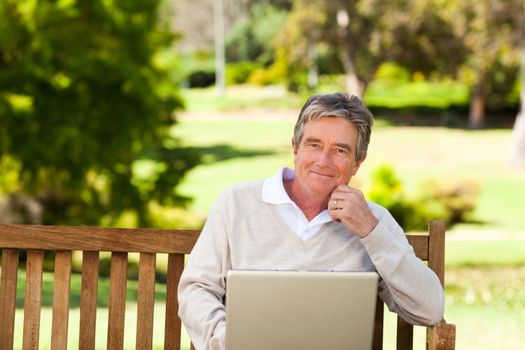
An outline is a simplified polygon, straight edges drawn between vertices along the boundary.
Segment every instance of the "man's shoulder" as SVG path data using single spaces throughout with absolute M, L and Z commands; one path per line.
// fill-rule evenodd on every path
M 228 187 L 224 190 L 224 194 L 229 196 L 233 196 L 246 195 L 251 193 L 256 194 L 260 196 L 264 180 L 258 180 L 256 181 L 244 182 L 235 184 Z
M 242 204 L 243 207 L 249 206 L 252 202 L 261 202 L 261 197 L 263 182 L 263 180 L 257 180 L 259 181 L 244 182 L 235 184 L 230 186 L 225 189 L 219 197 L 217 202 L 223 205 L 232 205 L 236 206 Z

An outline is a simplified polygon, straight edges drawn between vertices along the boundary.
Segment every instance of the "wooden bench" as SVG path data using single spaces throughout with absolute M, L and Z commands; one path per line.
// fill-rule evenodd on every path
M 51 349 L 67 349 L 72 251 L 82 251 L 82 281 L 80 301 L 79 349 L 95 349 L 95 340 L 99 262 L 100 252 L 111 252 L 110 282 L 107 343 L 107 349 L 122 349 L 124 342 L 128 253 L 140 253 L 138 280 L 136 349 L 152 349 L 156 256 L 160 253 L 168 254 L 166 285 L 166 302 L 164 332 L 164 349 L 180 349 L 181 337 L 181 323 L 178 317 L 177 285 L 184 266 L 184 255 L 190 253 L 200 231 L 190 230 L 125 229 L 106 228 L 26 225 L 0 225 L 0 247 L 2 254 L 0 288 L 0 350 L 12 349 L 13 345 L 16 304 L 16 293 L 19 264 L 19 254 L 22 250 L 27 252 L 23 331 L 23 349 L 39 349 L 39 339 L 44 251 L 55 251 L 51 344 Z M 408 235 L 409 240 L 420 258 L 427 261 L 443 283 L 444 277 L 444 223 L 433 220 L 429 226 L 429 235 Z M 428 328 L 427 341 L 428 349 L 454 349 L 455 325 L 443 324 Z M 397 327 L 397 349 L 412 349 L 413 327 L 400 320 Z M 380 301 L 377 309 L 374 349 L 382 349 L 383 305 Z M 160 325 L 156 324 L 154 329 L 159 330 Z

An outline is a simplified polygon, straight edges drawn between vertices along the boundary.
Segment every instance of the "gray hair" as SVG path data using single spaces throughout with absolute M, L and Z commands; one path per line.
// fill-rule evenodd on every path
M 371 130 L 373 122 L 373 117 L 371 113 L 363 103 L 357 96 L 344 93 L 333 93 L 331 94 L 319 94 L 311 96 L 304 105 L 300 113 L 294 128 L 294 134 L 293 138 L 296 146 L 299 147 L 304 131 L 305 125 L 310 121 L 325 117 L 339 117 L 349 121 L 355 126 L 358 132 L 358 142 L 356 156 L 356 161 L 363 160 L 366 156 L 371 134 Z

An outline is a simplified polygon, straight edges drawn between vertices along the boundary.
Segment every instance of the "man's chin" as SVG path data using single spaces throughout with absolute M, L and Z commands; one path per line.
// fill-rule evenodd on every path
M 330 197 L 332 192 L 335 187 L 328 187 L 330 188 L 314 189 L 311 192 L 312 196 L 314 196 L 319 199 L 322 199 L 327 201 Z

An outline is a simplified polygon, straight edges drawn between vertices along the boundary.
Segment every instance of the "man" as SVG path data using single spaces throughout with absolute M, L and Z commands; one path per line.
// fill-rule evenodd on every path
M 377 271 L 380 276 L 379 295 L 389 308 L 412 324 L 434 325 L 442 319 L 444 310 L 444 295 L 437 276 L 416 257 L 402 230 L 387 210 L 377 204 L 367 201 L 360 191 L 348 185 L 365 159 L 373 121 L 372 115 L 357 97 L 337 93 L 311 96 L 302 109 L 295 127 L 292 141 L 295 169 L 281 168 L 274 177 L 262 181 L 237 185 L 225 191 L 219 198 L 212 209 L 199 239 L 190 256 L 179 285 L 180 316 L 197 349 L 223 349 L 225 337 L 225 279 L 228 269 L 330 270 L 339 271 Z

